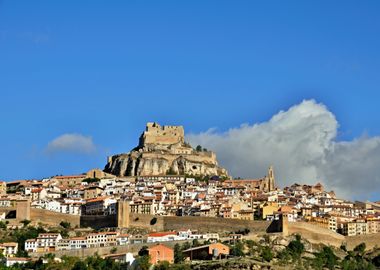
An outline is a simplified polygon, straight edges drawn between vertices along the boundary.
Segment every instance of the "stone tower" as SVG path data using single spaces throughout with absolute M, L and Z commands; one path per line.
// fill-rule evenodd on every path
M 282 213 L 281 216 L 281 220 L 280 218 L 281 223 L 281 227 L 282 235 L 285 237 L 289 235 L 288 218 L 288 213 Z
M 268 190 L 271 191 L 275 190 L 275 179 L 273 166 L 271 165 L 268 170 L 268 176 L 267 174 L 268 182 Z
M 20 200 L 16 202 L 16 219 L 19 221 L 26 220 L 30 220 L 30 200 Z
M 128 228 L 130 223 L 129 215 L 130 211 L 130 204 L 129 206 L 130 201 L 121 199 L 119 201 L 118 199 L 117 210 L 117 224 L 118 228 Z

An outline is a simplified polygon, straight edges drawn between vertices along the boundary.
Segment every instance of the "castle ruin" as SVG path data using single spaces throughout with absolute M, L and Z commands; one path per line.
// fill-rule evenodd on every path
M 211 151 L 197 151 L 185 142 L 184 130 L 183 126 L 161 126 L 157 123 L 148 122 L 146 126 L 145 130 L 141 135 L 139 139 L 139 143 L 137 147 L 128 153 L 124 154 L 115 155 L 108 158 L 108 163 L 103 171 L 119 176 L 155 176 L 171 174 L 182 175 L 205 176 L 215 176 L 213 175 L 228 177 L 227 171 L 219 166 L 217 162 L 215 153 Z

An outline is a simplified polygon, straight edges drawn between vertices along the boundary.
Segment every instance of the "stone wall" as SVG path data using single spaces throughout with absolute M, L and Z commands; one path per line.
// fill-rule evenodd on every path
M 371 249 L 380 244 L 380 233 L 354 236 L 344 236 L 340 234 L 334 232 L 328 229 L 320 227 L 316 225 L 304 222 L 289 222 L 289 234 L 300 234 L 304 238 L 311 242 L 311 243 L 320 244 L 320 243 L 337 247 L 339 247 L 343 244 L 346 244 L 349 251 L 361 243 L 365 243 L 367 248 L 367 249 Z
M 142 214 L 130 213 L 129 216 L 129 222 L 130 226 L 135 227 L 147 229 L 151 231 L 165 231 L 164 222 L 165 217 L 163 216 L 155 216 L 146 214 Z M 156 220 L 155 224 L 151 225 L 153 222 L 154 217 Z
M 117 227 L 117 215 L 99 216 L 101 215 L 97 216 L 80 216 L 80 227 L 87 228 L 85 227 L 90 227 L 96 229 L 104 228 L 109 227 Z
M 151 222 L 155 216 L 144 214 L 136 214 L 130 213 L 130 226 L 144 228 L 153 231 L 165 231 L 187 229 L 196 230 L 200 232 L 221 232 L 230 231 L 230 232 L 247 229 L 254 233 L 264 233 L 271 222 L 263 221 L 251 221 L 219 218 L 207 217 L 201 217 L 185 216 L 181 217 L 171 216 L 156 216 L 156 222 L 153 226 Z
M 316 225 L 304 222 L 288 222 L 288 228 L 289 234 L 299 234 L 310 242 L 314 244 L 318 244 L 322 243 L 328 245 L 339 247 L 346 241 L 344 236 L 334 232 L 325 228 L 320 227 Z
M 360 244 L 364 242 L 366 245 L 367 249 L 371 249 L 375 247 L 377 245 L 379 248 L 380 246 L 380 233 L 378 233 L 374 234 L 361 235 L 346 237 L 346 243 L 349 250 L 353 249 L 355 247 Z
M 40 222 L 45 224 L 52 225 L 59 225 L 60 222 L 65 221 L 70 223 L 72 227 L 78 226 L 79 228 L 80 224 L 80 216 L 78 215 L 63 214 L 47 210 L 34 208 L 30 208 L 30 220 L 34 223 L 36 224 Z
M 145 132 L 141 136 L 139 146 L 142 147 L 148 144 L 157 144 L 170 145 L 178 143 L 184 143 L 184 130 L 183 126 L 161 126 L 157 123 L 147 123 Z
M 265 221 L 254 221 L 231 219 L 208 217 L 201 217 L 185 216 L 183 217 L 164 217 L 164 226 L 165 230 L 177 230 L 187 228 L 201 232 L 226 232 L 224 231 L 233 232 L 239 230 L 249 229 L 253 233 L 261 233 L 265 232 L 271 222 Z

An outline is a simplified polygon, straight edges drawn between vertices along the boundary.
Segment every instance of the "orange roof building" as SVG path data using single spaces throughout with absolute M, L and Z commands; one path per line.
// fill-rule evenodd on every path
M 171 248 L 161 244 L 159 244 L 149 248 L 148 250 L 150 258 L 150 263 L 152 264 L 156 264 L 162 261 L 168 261 L 169 263 L 173 263 L 174 261 L 174 250 Z

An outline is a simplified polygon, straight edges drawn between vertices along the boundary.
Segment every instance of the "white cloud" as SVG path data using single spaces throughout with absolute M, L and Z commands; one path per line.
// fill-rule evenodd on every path
M 335 188 L 338 194 L 353 197 L 366 197 L 366 194 L 379 186 L 380 168 L 376 167 L 380 160 L 380 138 L 362 138 L 349 142 L 336 142 L 338 123 L 335 117 L 323 104 L 319 104 L 312 100 L 307 100 L 285 111 L 281 111 L 272 117 L 269 121 L 253 125 L 245 124 L 222 133 L 218 133 L 214 129 L 198 134 L 191 134 L 186 137 L 194 146 L 199 144 L 216 152 L 221 165 L 225 166 L 233 176 L 248 177 L 260 177 L 266 174 L 267 168 L 271 163 L 275 166 L 277 182 L 282 186 L 288 185 L 295 182 L 312 183 L 319 181 L 331 188 Z
M 336 142 L 333 146 L 326 154 L 325 160 L 320 169 L 320 175 L 329 181 L 329 184 L 333 189 L 340 190 L 343 195 L 353 198 L 362 198 L 366 199 L 372 197 L 378 199 L 380 199 L 380 142 L 380 137 L 362 137 L 349 142 Z
M 64 134 L 49 142 L 46 149 L 47 153 L 53 154 L 60 152 L 67 152 L 85 154 L 90 154 L 96 152 L 96 147 L 91 137 L 78 134 Z

